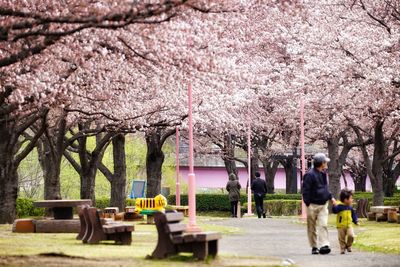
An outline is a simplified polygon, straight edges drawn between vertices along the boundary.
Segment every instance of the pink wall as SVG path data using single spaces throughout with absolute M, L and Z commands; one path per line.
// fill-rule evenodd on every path
M 224 188 L 228 180 L 228 176 L 225 167 L 195 167 L 196 183 L 197 188 Z M 278 169 L 275 179 L 275 189 L 286 189 L 286 182 L 285 173 L 283 169 Z M 246 186 L 248 177 L 247 170 L 244 168 L 239 168 L 239 180 L 242 186 L 242 187 Z M 187 182 L 188 172 L 188 166 L 180 166 L 180 174 L 183 179 Z M 346 178 L 349 189 L 354 189 L 354 184 L 349 174 L 346 174 Z M 371 186 L 369 178 L 367 178 L 367 183 L 366 187 L 367 191 L 371 191 Z M 265 179 L 264 174 L 262 169 L 259 170 L 263 179 Z M 300 188 L 300 176 L 298 172 L 298 188 Z M 342 178 L 341 183 L 342 188 L 346 187 Z

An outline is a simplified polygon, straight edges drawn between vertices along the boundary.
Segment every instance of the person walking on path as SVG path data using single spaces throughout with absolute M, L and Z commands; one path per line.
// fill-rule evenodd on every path
M 266 196 L 267 189 L 267 185 L 265 180 L 261 179 L 260 174 L 259 172 L 255 172 L 255 179 L 251 184 L 251 190 L 253 191 L 254 195 L 254 199 L 256 207 L 258 218 L 261 218 L 262 215 L 264 219 L 266 216 L 264 209 L 264 203 L 263 205 L 265 194 Z
M 334 214 L 337 214 L 336 224 L 337 226 L 339 243 L 340 245 L 341 254 L 345 254 L 345 251 L 352 252 L 352 246 L 354 239 L 354 231 L 351 223 L 358 225 L 358 219 L 357 215 L 355 211 L 352 207 L 353 197 L 353 191 L 345 189 L 340 192 L 340 201 L 338 201 L 336 206 L 333 206 L 332 210 Z
M 232 218 L 237 218 L 237 211 L 238 204 L 240 197 L 240 192 L 241 186 L 237 177 L 234 173 L 231 173 L 229 176 L 229 181 L 227 182 L 226 189 L 228 191 L 229 195 L 229 199 L 230 201 Z
M 330 160 L 324 153 L 316 153 L 313 158 L 314 167 L 309 170 L 304 176 L 302 190 L 303 200 L 307 208 L 307 229 L 309 242 L 312 249 L 312 254 L 329 254 L 331 250 L 330 247 L 328 232 L 328 201 L 331 200 L 333 205 L 336 206 L 336 201 L 333 197 L 328 188 L 328 185 L 326 171 L 328 167 L 327 165 Z M 319 250 L 317 242 L 319 243 L 320 248 Z M 317 235 L 317 225 L 319 230 Z

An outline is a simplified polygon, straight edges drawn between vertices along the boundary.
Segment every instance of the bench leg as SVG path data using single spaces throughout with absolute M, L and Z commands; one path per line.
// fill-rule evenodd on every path
M 209 255 L 210 255 L 214 258 L 215 258 L 218 252 L 218 240 L 212 240 L 214 241 L 209 241 L 208 244 Z
M 76 238 L 78 240 L 82 240 L 84 237 L 87 230 L 86 231 L 87 227 L 86 223 L 84 219 L 85 218 L 80 218 L 80 231 Z
M 114 239 L 117 244 L 128 245 L 130 245 L 132 241 L 132 236 L 131 232 L 123 232 L 115 234 L 115 239 Z
M 208 255 L 208 242 L 197 242 L 193 243 L 193 254 L 194 258 L 201 260 L 204 260 Z
M 164 236 L 159 236 L 158 241 L 156 247 L 152 253 L 152 257 L 155 258 L 160 259 L 164 259 L 168 257 L 169 256 L 178 254 L 178 251 L 177 246 L 176 246 L 170 241 L 168 237 L 166 237 L 163 235 Z
M 106 240 L 107 238 L 105 234 L 103 232 L 97 231 L 92 230 L 92 232 L 88 240 L 87 239 L 87 243 L 92 244 L 97 244 L 102 240 Z

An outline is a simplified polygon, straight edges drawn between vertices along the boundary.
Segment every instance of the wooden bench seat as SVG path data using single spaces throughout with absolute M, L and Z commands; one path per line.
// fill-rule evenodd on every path
M 104 225 L 102 224 L 98 210 L 94 207 L 82 206 L 78 208 L 78 213 L 80 218 L 81 224 L 81 229 L 76 239 L 81 239 L 83 243 L 97 244 L 101 241 L 106 240 L 114 240 L 116 244 L 131 245 L 132 237 L 131 233 L 135 230 L 133 225 L 127 225 L 119 223 L 114 222 Z
M 186 225 L 181 223 L 184 218 L 184 213 L 156 213 L 154 216 L 158 234 L 158 242 L 156 247 L 152 254 L 152 257 L 161 259 L 183 252 L 191 252 L 196 259 L 204 260 L 208 255 L 215 257 L 218 252 L 218 241 L 221 237 L 221 234 L 217 232 L 210 232 L 188 233 L 186 232 Z

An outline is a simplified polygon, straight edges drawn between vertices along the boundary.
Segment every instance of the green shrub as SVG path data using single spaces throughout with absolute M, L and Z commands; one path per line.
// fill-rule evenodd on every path
M 44 216 L 45 212 L 45 209 L 41 208 L 35 208 L 33 204 L 34 200 L 27 198 L 17 198 L 16 205 L 16 213 L 18 218 L 26 217 L 31 216 L 35 217 L 40 216 Z
M 110 206 L 110 198 L 104 197 L 100 197 L 102 198 L 96 198 L 96 202 L 95 204 L 97 208 L 102 209 L 103 209 Z
M 301 200 L 267 200 L 269 201 L 264 201 L 264 209 L 266 213 L 272 216 L 296 216 L 300 214 L 301 214 Z M 242 207 L 246 213 L 247 211 L 247 203 L 243 203 Z M 252 202 L 252 208 L 255 213 L 255 208 L 255 204 L 256 203 Z
M 384 205 L 387 206 L 399 206 L 400 208 L 400 199 L 395 199 L 389 198 L 384 200 Z
M 107 207 L 110 207 L 110 198 L 104 197 L 100 198 L 96 198 L 96 207 L 100 209 L 103 209 Z M 126 199 L 125 204 L 125 206 L 135 206 L 135 199 Z

